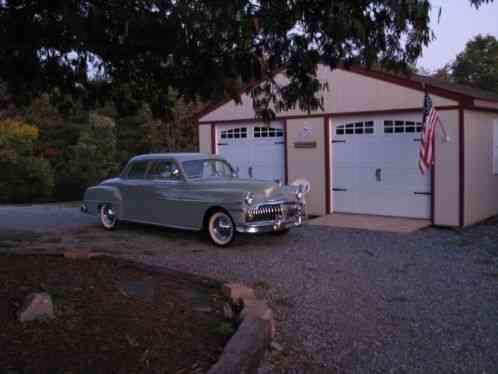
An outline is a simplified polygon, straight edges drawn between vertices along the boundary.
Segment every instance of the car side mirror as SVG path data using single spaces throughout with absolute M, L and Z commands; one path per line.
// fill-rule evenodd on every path
M 172 178 L 177 180 L 181 180 L 183 179 L 181 175 L 181 173 L 179 169 L 173 169 L 171 172 L 171 176 Z

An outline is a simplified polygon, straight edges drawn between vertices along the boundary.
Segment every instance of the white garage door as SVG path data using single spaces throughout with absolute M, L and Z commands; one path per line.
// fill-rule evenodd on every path
M 332 148 L 332 209 L 336 212 L 342 212 L 417 218 L 431 218 L 431 173 L 422 176 L 418 168 L 418 158 L 422 126 L 420 114 L 387 117 L 353 118 L 334 122 L 331 127 Z
M 238 167 L 240 178 L 252 178 L 262 180 L 279 180 L 284 181 L 285 177 L 285 137 L 283 125 L 279 122 L 274 122 L 269 126 L 262 123 L 250 124 L 243 124 L 220 126 L 216 126 L 217 148 L 217 153 L 226 158 L 234 167 Z

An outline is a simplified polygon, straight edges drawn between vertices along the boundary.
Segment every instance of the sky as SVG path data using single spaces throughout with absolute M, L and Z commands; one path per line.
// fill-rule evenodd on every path
M 437 69 L 454 60 L 456 56 L 464 50 L 466 43 L 478 34 L 489 34 L 498 38 L 498 0 L 490 4 L 485 4 L 477 10 L 470 6 L 470 0 L 432 0 L 433 10 L 431 25 L 437 39 L 435 40 L 424 50 L 422 58 L 419 59 L 418 66 L 431 70 Z M 442 14 L 439 24 L 437 18 L 439 7 L 442 7 Z

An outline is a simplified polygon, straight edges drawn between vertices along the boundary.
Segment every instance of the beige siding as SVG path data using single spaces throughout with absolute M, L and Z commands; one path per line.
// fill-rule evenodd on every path
M 308 119 L 296 119 L 287 121 L 287 137 L 288 179 L 289 183 L 297 179 L 303 178 L 309 181 L 311 185 L 311 192 L 307 197 L 307 213 L 313 215 L 322 215 L 326 214 L 325 183 L 325 155 L 324 118 L 310 118 Z M 304 148 L 306 149 L 295 148 L 295 143 L 303 141 L 310 142 L 316 142 L 316 148 Z M 302 130 L 306 128 L 306 132 Z
M 200 125 L 199 128 L 199 150 L 200 152 L 211 153 L 212 149 L 211 130 L 211 125 L 207 124 L 208 125 Z
M 324 113 L 337 113 L 416 108 L 422 107 L 423 99 L 423 92 L 383 81 L 355 73 L 342 70 L 335 70 L 331 72 L 329 68 L 320 65 L 318 76 L 320 80 L 329 84 L 329 90 L 320 93 L 324 99 Z M 201 118 L 202 122 L 251 119 L 255 117 L 250 96 L 242 95 L 242 105 L 237 105 L 232 101 Z M 434 104 L 440 106 L 457 105 L 454 101 L 433 95 Z M 295 109 L 277 114 L 281 116 L 305 115 L 305 113 Z M 282 74 L 277 77 L 277 81 L 285 82 L 286 77 Z
M 435 167 L 434 194 L 435 199 L 434 204 L 434 224 L 442 226 L 459 226 L 460 187 L 459 150 L 459 114 L 458 110 L 440 112 L 440 117 L 446 128 L 450 138 L 450 142 L 444 142 L 438 132 L 436 136 L 435 157 Z
M 474 105 L 479 107 L 483 107 L 493 109 L 498 109 L 498 102 L 493 102 L 481 100 L 474 100 Z
M 498 176 L 494 174 L 493 155 L 493 148 L 494 124 L 498 119 L 498 115 L 483 112 L 471 111 L 465 111 L 465 195 L 464 199 L 465 215 L 465 225 L 469 225 L 483 220 L 494 215 L 498 214 Z

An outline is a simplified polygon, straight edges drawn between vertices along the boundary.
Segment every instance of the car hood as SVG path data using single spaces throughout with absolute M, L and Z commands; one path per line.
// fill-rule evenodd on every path
M 248 193 L 252 193 L 261 198 L 270 198 L 273 196 L 281 194 L 283 190 L 281 186 L 274 182 L 246 179 L 207 179 L 205 180 L 192 182 L 195 184 L 204 189 L 214 191 L 233 192 Z

